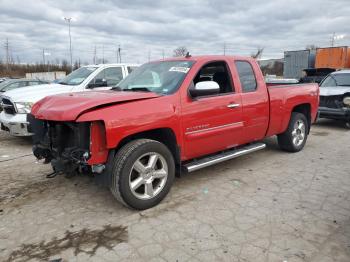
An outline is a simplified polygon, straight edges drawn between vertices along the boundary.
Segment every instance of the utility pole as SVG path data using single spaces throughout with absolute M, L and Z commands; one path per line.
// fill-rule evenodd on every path
M 163 61 L 165 59 L 165 55 L 164 50 L 163 48 L 162 53 Z
M 10 61 L 9 56 L 9 42 L 7 37 L 6 40 L 5 45 L 6 59 L 6 65 L 8 71 L 9 68 L 9 59 Z
M 333 47 L 334 46 L 335 36 L 335 32 L 333 32 L 333 34 L 331 38 L 331 46 Z
M 119 62 L 120 64 L 122 60 L 121 57 L 121 48 L 119 44 L 118 47 L 118 52 L 119 58 Z
M 336 40 L 340 40 L 344 38 L 346 35 L 344 34 L 339 34 L 337 35 L 334 31 L 331 39 L 331 46 L 333 47 L 335 43 Z
M 224 42 L 223 51 L 224 57 L 226 54 L 226 43 Z
M 71 36 L 71 25 L 72 17 L 66 18 L 65 16 L 64 19 L 67 23 L 68 21 L 69 33 L 69 38 L 70 54 L 70 59 L 71 71 L 73 71 L 73 66 L 72 51 Z
M 45 65 L 45 49 L 42 50 L 43 62 L 44 67 Z
M 94 50 L 93 63 L 94 64 L 96 64 L 96 55 L 97 53 L 96 46 L 95 44 Z
M 102 57 L 103 55 L 102 60 L 102 64 L 106 63 L 105 62 L 104 59 L 104 45 L 102 45 Z

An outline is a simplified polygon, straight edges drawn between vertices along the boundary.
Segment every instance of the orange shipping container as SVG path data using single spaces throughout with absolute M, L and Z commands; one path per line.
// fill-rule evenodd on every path
M 315 67 L 316 68 L 328 68 L 337 69 L 350 68 L 350 48 L 346 47 L 331 47 L 327 48 L 317 48 L 316 52 Z

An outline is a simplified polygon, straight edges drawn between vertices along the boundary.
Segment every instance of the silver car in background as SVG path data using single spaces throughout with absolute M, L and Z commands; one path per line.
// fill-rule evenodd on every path
M 341 71 L 336 71 L 330 74 L 321 82 L 320 87 L 320 97 L 319 114 L 319 118 L 326 118 L 331 119 L 340 120 L 345 122 L 347 127 L 350 128 L 350 70 L 339 70 Z

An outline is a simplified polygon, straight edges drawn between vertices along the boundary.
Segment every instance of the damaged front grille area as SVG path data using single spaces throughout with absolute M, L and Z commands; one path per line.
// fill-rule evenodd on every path
M 342 108 L 344 106 L 343 103 L 343 96 L 339 96 L 340 95 L 336 96 L 320 96 L 320 102 L 319 106 L 321 107 L 336 108 L 334 109 Z
M 65 158 L 73 160 L 77 162 L 85 162 L 88 158 L 90 135 L 90 123 L 84 123 L 54 122 L 50 121 L 48 124 L 48 132 L 51 144 L 52 154 L 54 158 Z
M 90 122 L 85 122 L 81 123 L 71 122 L 45 121 L 38 120 L 31 116 L 29 119 L 34 130 L 33 144 L 33 154 L 39 159 L 45 159 L 45 162 L 51 162 L 53 168 L 56 173 L 63 173 L 67 174 L 74 173 L 85 167 L 90 156 Z

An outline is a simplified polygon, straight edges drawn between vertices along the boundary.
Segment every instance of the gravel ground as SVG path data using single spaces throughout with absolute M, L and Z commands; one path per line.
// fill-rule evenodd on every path
M 275 138 L 266 139 L 267 149 L 186 175 L 176 180 L 170 193 L 160 205 L 149 210 L 139 212 L 125 208 L 116 202 L 108 190 L 97 185 L 91 177 L 79 176 L 68 179 L 62 176 L 48 179 L 44 176 L 51 171 L 50 166 L 37 163 L 31 153 L 30 139 L 14 138 L 0 132 L 0 261 L 46 261 L 60 258 L 64 261 L 278 261 L 350 261 L 350 132 L 334 121 L 323 121 L 313 127 L 306 146 L 302 152 L 294 154 L 279 151 Z

